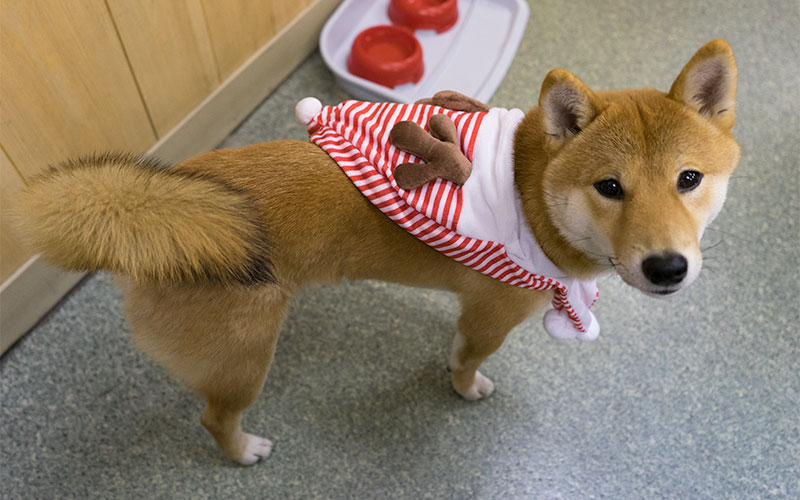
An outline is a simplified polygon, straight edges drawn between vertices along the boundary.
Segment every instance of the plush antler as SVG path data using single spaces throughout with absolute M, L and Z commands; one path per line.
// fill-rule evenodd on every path
M 472 112 L 486 112 L 490 110 L 487 105 L 481 102 L 460 93 L 447 90 L 438 92 L 431 98 L 427 98 L 416 101 L 417 104 L 427 104 L 439 106 L 447 109 L 459 111 Z
M 394 171 L 395 180 L 400 188 L 408 190 L 415 189 L 437 178 L 442 178 L 461 185 L 468 179 L 472 169 L 471 163 L 462 153 L 459 147 L 459 137 L 456 127 L 450 118 L 445 115 L 438 114 L 430 117 L 428 124 L 431 135 L 414 122 L 408 121 L 397 123 L 390 132 L 390 138 L 393 145 L 399 149 L 423 159 L 426 163 L 404 163 L 397 166 Z

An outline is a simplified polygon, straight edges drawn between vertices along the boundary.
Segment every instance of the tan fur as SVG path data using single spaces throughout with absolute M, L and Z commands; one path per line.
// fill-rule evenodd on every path
M 139 281 L 209 281 L 249 283 L 268 280 L 266 254 L 268 246 L 265 230 L 254 214 L 246 195 L 210 176 L 184 175 L 147 160 L 127 155 L 105 155 L 66 163 L 35 179 L 18 197 L 14 216 L 24 220 L 20 230 L 26 240 L 55 264 L 70 270 L 88 270 L 105 269 L 130 276 Z
M 257 396 L 265 380 L 288 304 L 297 290 L 306 284 L 370 278 L 457 292 L 463 307 L 451 361 L 453 387 L 467 399 L 488 396 L 494 385 L 476 370 L 516 324 L 551 301 L 550 293 L 512 287 L 478 273 L 433 250 L 396 225 L 369 202 L 321 149 L 308 142 L 280 141 L 233 150 L 218 150 L 189 160 L 165 172 L 156 172 L 133 161 L 59 169 L 31 185 L 23 196 L 20 213 L 32 241 L 52 260 L 69 268 L 105 268 L 119 273 L 136 342 L 174 375 L 206 398 L 208 406 L 201 419 L 226 456 L 248 465 L 270 454 L 271 442 L 241 431 L 241 413 Z M 716 40 L 699 51 L 675 83 L 671 95 L 651 90 L 594 93 L 566 70 L 554 70 L 545 79 L 539 106 L 528 113 L 518 131 L 515 144 L 515 177 L 528 221 L 547 256 L 563 270 L 586 279 L 615 264 L 625 280 L 648 292 L 635 273 L 637 258 L 666 249 L 685 250 L 698 260 L 697 239 L 720 206 L 725 184 L 738 159 L 739 150 L 729 131 L 733 119 L 730 48 Z M 598 195 L 592 184 L 613 175 L 627 187 L 625 200 L 609 200 Z M 676 176 L 688 165 L 707 176 L 694 192 L 680 194 L 675 191 Z M 272 282 L 255 286 L 234 285 L 253 273 L 254 254 Z

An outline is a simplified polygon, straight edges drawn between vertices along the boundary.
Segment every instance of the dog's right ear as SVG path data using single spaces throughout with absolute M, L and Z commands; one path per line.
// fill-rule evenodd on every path
M 684 68 L 673 84 L 669 93 L 669 97 L 690 107 L 719 127 L 729 131 L 735 123 L 735 103 L 737 84 L 737 68 L 732 49 L 725 40 L 716 39 L 701 47 Z
M 581 81 L 568 71 L 561 69 L 553 69 L 548 74 L 543 83 L 539 98 L 539 103 L 545 132 L 551 140 L 552 146 L 558 147 L 566 141 L 576 135 L 594 119 L 599 112 L 597 100 L 593 92 Z

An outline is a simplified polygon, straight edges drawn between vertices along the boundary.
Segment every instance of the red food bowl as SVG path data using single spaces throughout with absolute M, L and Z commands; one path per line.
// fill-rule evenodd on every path
M 354 41 L 347 63 L 348 70 L 355 75 L 388 87 L 392 88 L 405 83 L 416 83 L 421 79 L 424 71 L 421 45 L 411 31 L 401 26 L 380 25 L 366 29 L 359 34 Z
M 394 24 L 405 26 L 413 30 L 420 29 L 432 29 L 440 33 L 447 31 L 454 26 L 458 19 L 457 0 L 391 0 L 388 10 L 389 17 Z

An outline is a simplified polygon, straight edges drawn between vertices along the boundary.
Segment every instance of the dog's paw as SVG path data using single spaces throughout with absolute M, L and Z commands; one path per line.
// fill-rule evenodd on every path
M 244 434 L 247 441 L 241 458 L 236 460 L 243 465 L 252 465 L 269 456 L 273 447 L 273 443 L 268 439 L 250 434 Z
M 465 399 L 471 401 L 479 400 L 489 396 L 494 392 L 494 384 L 489 378 L 483 375 L 480 371 L 476 371 L 473 384 L 467 389 L 463 391 L 459 390 L 457 386 L 454 385 L 455 390 Z

